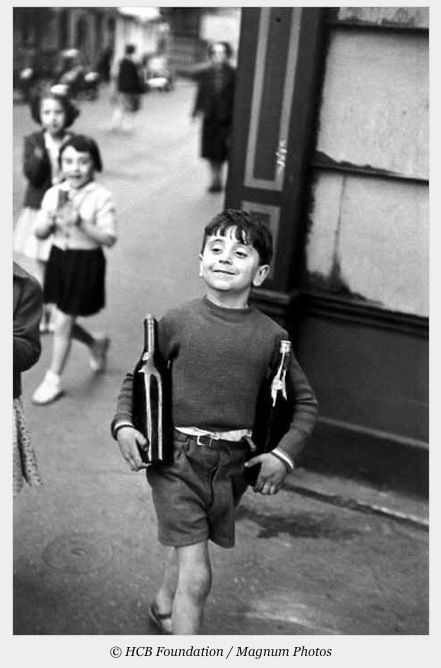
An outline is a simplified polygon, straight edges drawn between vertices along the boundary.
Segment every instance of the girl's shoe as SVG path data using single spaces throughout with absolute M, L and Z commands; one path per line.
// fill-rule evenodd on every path
M 149 617 L 152 622 L 157 629 L 161 634 L 170 635 L 173 633 L 164 626 L 163 621 L 171 620 L 171 613 L 159 613 L 158 607 L 156 601 L 153 601 L 149 609 Z
M 60 376 L 48 370 L 46 373 L 43 381 L 32 396 L 32 403 L 39 405 L 45 405 L 54 401 L 64 393 L 61 387 L 61 381 Z
M 107 363 L 107 357 L 108 349 L 110 345 L 110 339 L 106 335 L 101 337 L 95 337 L 95 341 L 93 345 L 90 349 L 90 358 L 89 363 L 92 370 L 96 372 L 100 372 L 105 370 Z

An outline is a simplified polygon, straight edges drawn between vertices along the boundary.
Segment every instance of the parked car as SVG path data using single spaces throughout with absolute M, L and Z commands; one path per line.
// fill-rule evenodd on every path
M 78 49 L 68 49 L 61 52 L 59 57 L 59 61 L 56 68 L 53 83 L 57 85 L 61 85 L 65 86 L 68 93 L 72 98 L 84 97 L 86 99 L 93 100 L 98 99 L 100 78 L 98 72 L 89 66 L 86 60 Z
M 39 80 L 36 72 L 34 68 L 30 67 L 24 67 L 18 74 L 18 81 L 16 87 L 20 93 L 21 97 L 24 102 L 29 102 L 35 94 L 37 94 L 39 86 Z
M 150 56 L 147 61 L 145 68 L 145 85 L 146 91 L 158 90 L 162 92 L 168 92 L 173 89 L 174 81 L 174 77 L 167 56 L 161 54 L 159 55 Z

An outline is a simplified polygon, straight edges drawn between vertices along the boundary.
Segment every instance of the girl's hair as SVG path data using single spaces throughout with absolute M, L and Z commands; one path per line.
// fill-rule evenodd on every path
M 69 146 L 73 147 L 76 151 L 90 154 L 91 158 L 92 158 L 94 171 L 101 172 L 103 168 L 101 157 L 98 145 L 91 137 L 80 134 L 75 134 L 66 141 L 61 147 L 58 158 L 60 166 L 63 153 Z
M 255 248 L 259 255 L 260 261 L 260 265 L 270 264 L 272 257 L 273 247 L 271 230 L 260 220 L 247 211 L 242 210 L 226 209 L 211 220 L 205 227 L 201 252 L 203 253 L 208 236 L 219 235 L 224 236 L 228 229 L 234 228 L 236 239 L 247 245 L 250 245 Z
M 65 114 L 65 123 L 64 127 L 69 128 L 80 114 L 80 110 L 64 95 L 58 94 L 49 90 L 39 94 L 39 95 L 33 98 L 30 105 L 31 116 L 35 122 L 41 125 L 41 118 L 40 114 L 42 101 L 46 99 L 53 99 L 59 102 L 63 107 Z

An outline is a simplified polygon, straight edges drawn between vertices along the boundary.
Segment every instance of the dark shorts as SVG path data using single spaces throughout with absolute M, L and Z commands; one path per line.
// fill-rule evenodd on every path
M 180 547 L 197 543 L 208 539 L 223 547 L 233 547 L 235 542 L 235 509 L 247 487 L 242 475 L 244 462 L 249 455 L 249 450 L 246 442 L 232 443 L 213 441 L 211 446 L 197 444 L 196 439 L 175 431 L 174 460 L 171 465 L 151 467 L 147 468 L 147 478 L 152 490 L 152 495 L 158 522 L 158 538 L 160 543 L 167 546 Z
M 65 314 L 76 316 L 87 316 L 95 314 L 105 306 L 105 281 L 106 261 L 103 250 L 99 248 L 91 250 L 62 250 L 52 245 L 45 273 L 44 292 L 44 302 L 54 304 Z

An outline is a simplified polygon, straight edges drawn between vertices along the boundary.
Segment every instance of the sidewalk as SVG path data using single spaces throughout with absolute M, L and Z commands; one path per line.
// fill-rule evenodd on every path
M 429 528 L 429 505 L 426 500 L 397 492 L 391 488 L 385 491 L 363 483 L 346 478 L 322 474 L 302 468 L 298 468 L 293 476 L 288 477 L 285 487 L 301 495 L 320 500 L 335 506 L 342 507 L 364 513 L 387 517 L 396 521 L 425 530 Z
M 45 336 L 41 360 L 23 377 L 26 419 L 35 443 L 44 486 L 37 489 L 26 488 L 14 501 L 14 633 L 18 635 L 155 635 L 146 611 L 160 581 L 165 555 L 158 542 L 150 492 L 143 473 L 130 473 L 108 431 L 123 373 L 134 364 L 142 344 L 142 318 L 147 310 L 161 316 L 165 309 L 202 293 L 197 271 L 202 226 L 222 207 L 223 197 L 206 195 L 207 167 L 197 158 L 198 130 L 187 118 L 194 90 L 184 85 L 166 96 L 153 95 L 146 101 L 139 118 L 137 132 L 124 138 L 107 130 L 110 106 L 104 94 L 96 104 L 85 104 L 75 130 L 90 132 L 105 149 L 105 170 L 100 180 L 114 191 L 118 201 L 120 240 L 108 255 L 108 308 L 91 323 L 91 329 L 106 330 L 112 339 L 107 373 L 93 376 L 87 367 L 87 355 L 82 347 L 74 344 L 65 376 L 66 396 L 45 408 L 33 406 L 29 399 L 48 364 L 52 342 Z M 427 634 L 428 625 L 428 563 L 427 509 L 414 500 L 378 491 L 351 481 L 315 474 L 300 468 L 277 496 L 267 497 L 247 491 L 237 513 L 236 547 L 233 551 L 211 546 L 214 580 L 204 626 L 204 635 L 312 635 Z M 17 138 L 32 128 L 27 111 L 18 104 L 14 110 Z M 21 202 L 23 183 L 16 162 L 17 202 Z M 22 146 L 17 140 L 15 149 L 18 155 Z

